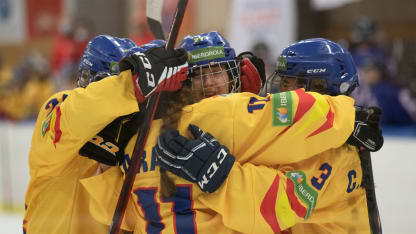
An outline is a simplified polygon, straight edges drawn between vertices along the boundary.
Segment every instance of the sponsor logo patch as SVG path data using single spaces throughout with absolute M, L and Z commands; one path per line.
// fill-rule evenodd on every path
M 296 195 L 307 207 L 307 212 L 305 217 L 305 221 L 309 217 L 316 205 L 318 195 L 317 191 L 307 184 L 307 178 L 304 172 L 297 170 L 293 171 L 291 171 L 287 172 L 286 176 L 293 182 Z
M 279 57 L 277 58 L 277 62 L 276 66 L 277 70 L 284 71 L 288 70 L 287 69 L 287 59 L 284 57 Z
M 43 121 L 41 133 L 43 138 L 45 136 L 46 132 L 50 130 L 50 124 L 52 117 L 52 113 L 49 113 L 45 120 Z
M 213 46 L 215 47 L 210 47 L 198 49 L 196 50 L 190 51 L 188 55 L 189 55 L 188 60 L 189 58 L 189 63 L 196 63 L 202 61 L 209 60 L 213 60 L 219 58 L 224 58 L 225 56 L 224 47 L 218 46 Z
M 292 124 L 293 122 L 293 113 L 292 94 L 289 92 L 283 92 L 281 93 L 277 93 L 272 95 L 272 105 L 273 103 L 272 118 L 273 118 L 272 123 L 273 126 L 288 126 Z

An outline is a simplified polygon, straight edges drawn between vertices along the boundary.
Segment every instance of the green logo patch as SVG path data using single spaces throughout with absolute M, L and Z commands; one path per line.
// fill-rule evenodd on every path
M 287 59 L 284 57 L 281 56 L 277 58 L 277 60 L 276 69 L 282 71 L 286 71 L 287 69 Z
M 119 73 L 119 69 L 118 62 L 110 62 L 110 74 L 117 74 Z
M 288 126 L 292 124 L 293 124 L 293 114 L 292 93 L 290 92 L 283 92 L 281 93 L 276 93 L 272 95 L 272 118 L 273 118 L 272 122 L 272 126 Z
M 194 50 L 189 52 L 189 63 L 196 63 L 202 61 L 208 60 L 212 60 L 218 58 L 224 58 L 225 56 L 224 47 L 218 46 L 213 46 L 215 47 L 210 47 Z
M 307 212 L 304 219 L 307 220 L 311 214 L 316 205 L 317 201 L 318 194 L 317 191 L 307 184 L 307 178 L 304 172 L 297 170 L 293 171 L 291 171 L 287 172 L 286 176 L 293 182 L 296 195 L 299 198 L 306 204 L 307 208 Z
M 53 111 L 52 113 L 51 111 L 51 114 L 50 112 L 44 121 L 43 121 L 41 133 L 42 135 L 42 137 L 44 137 L 46 133 L 49 129 L 52 116 Z

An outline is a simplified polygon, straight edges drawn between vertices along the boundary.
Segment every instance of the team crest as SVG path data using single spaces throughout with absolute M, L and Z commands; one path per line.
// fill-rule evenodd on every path
M 287 108 L 281 107 L 282 108 L 277 108 L 277 111 L 278 117 L 281 123 L 286 123 L 288 121 L 287 114 L 288 110 L 287 112 Z

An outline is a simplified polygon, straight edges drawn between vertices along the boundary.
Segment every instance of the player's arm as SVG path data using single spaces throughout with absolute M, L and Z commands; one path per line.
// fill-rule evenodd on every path
M 41 111 L 35 127 L 34 140 L 39 147 L 32 149 L 37 156 L 32 163 L 33 166 L 52 165 L 62 164 L 63 161 L 70 161 L 86 141 L 91 139 L 107 125 L 119 116 L 124 116 L 138 111 L 138 103 L 144 102 L 152 93 L 164 90 L 173 91 L 181 88 L 181 83 L 186 77 L 187 65 L 185 51 L 181 50 L 166 50 L 162 48 L 153 48 L 143 53 L 133 54 L 121 61 L 119 65 L 121 73 L 119 76 L 114 76 L 92 83 L 85 88 L 78 88 L 68 92 L 58 94 L 49 100 Z M 55 148 L 54 152 L 62 157 L 50 157 L 50 148 Z
M 287 171 L 271 168 L 264 166 L 257 166 L 250 163 L 246 163 L 242 165 L 236 162 L 232 168 L 228 178 L 222 186 L 214 193 L 198 197 L 203 204 L 221 214 L 224 224 L 229 227 L 240 232 L 247 233 L 277 233 L 293 226 L 297 223 L 306 222 L 313 212 L 320 192 L 310 186 L 306 179 L 312 178 L 301 171 Z M 302 194 L 304 188 L 307 192 Z
M 242 165 L 234 161 L 234 157 L 229 153 L 228 148 L 220 144 L 208 133 L 204 132 L 192 124 L 189 129 L 195 139 L 189 140 L 180 135 L 175 131 L 165 132 L 159 137 L 156 149 L 158 162 L 161 167 L 189 181 L 196 183 L 201 190 L 213 194 L 197 197 L 203 204 L 221 214 L 225 225 L 240 232 L 251 233 L 265 233 L 278 232 L 292 226 L 296 223 L 308 219 L 316 204 L 318 192 L 306 183 L 306 174 L 300 171 L 292 172 L 270 168 L 263 166 L 255 166 L 249 163 Z M 300 185 L 309 194 L 299 193 Z
M 67 111 L 72 116 L 66 120 L 70 126 L 74 135 L 81 137 L 86 135 L 85 128 L 90 133 L 88 139 L 101 130 L 109 123 L 119 116 L 123 116 L 138 111 L 137 102 L 142 103 L 148 99 L 152 93 L 162 91 L 173 91 L 177 90 L 181 87 L 181 83 L 186 77 L 186 71 L 187 65 L 185 52 L 182 50 L 169 50 L 160 47 L 156 48 L 152 48 L 143 53 L 138 52 L 127 57 L 121 60 L 119 64 L 119 68 L 122 72 L 120 76 L 108 78 L 96 83 L 92 83 L 84 89 L 75 89 L 74 94 L 67 98 L 68 102 L 72 97 L 76 99 L 75 104 L 65 104 L 70 106 Z
M 187 124 L 197 124 L 201 129 L 210 131 L 221 143 L 227 146 L 236 157 L 236 161 L 243 162 L 251 162 L 256 164 L 269 166 L 300 161 L 332 148 L 337 148 L 345 143 L 353 130 L 354 124 L 355 110 L 353 104 L 353 99 L 342 95 L 334 97 L 315 93 L 309 93 L 300 88 L 299 90 L 275 94 L 264 97 L 248 93 L 238 93 L 207 98 L 192 106 L 186 107 L 182 113 L 183 124 L 179 128 L 180 133 L 185 134 Z
M 252 163 L 271 166 L 284 163 L 290 163 L 303 160 L 326 150 L 339 147 L 345 143 L 353 130 L 354 126 L 355 110 L 353 104 L 353 99 L 342 95 L 334 97 L 311 92 L 305 92 L 302 88 L 294 91 L 273 94 L 266 97 L 260 97 L 256 95 L 249 95 L 242 98 L 235 97 L 233 124 L 233 143 L 229 146 L 234 155 L 238 155 L 238 161 L 243 162 L 250 160 Z

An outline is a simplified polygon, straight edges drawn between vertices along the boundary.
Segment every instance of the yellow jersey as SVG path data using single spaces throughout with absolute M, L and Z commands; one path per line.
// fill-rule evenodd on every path
M 206 99 L 184 108 L 179 125 L 180 133 L 185 134 L 189 123 L 195 124 L 214 135 L 221 143 L 226 145 L 237 160 L 226 183 L 213 194 L 203 194 L 197 186 L 173 175 L 177 188 L 176 197 L 167 199 L 159 197 L 159 176 L 153 147 L 160 132 L 161 120 L 154 120 L 149 135 L 142 158 L 142 165 L 139 169 L 121 228 L 136 232 L 193 233 L 273 232 L 286 229 L 297 223 L 313 218 L 319 203 L 311 203 L 309 199 L 313 195 L 315 200 L 321 195 L 320 191 L 308 196 L 299 191 L 297 182 L 303 186 L 301 176 L 309 178 L 309 174 L 293 166 L 293 170 L 285 169 L 319 154 L 342 146 L 352 132 L 355 112 L 352 99 L 344 96 L 334 97 L 306 92 L 300 90 L 261 97 L 249 93 L 222 95 Z M 139 111 L 131 82 L 131 73 L 127 71 L 116 77 L 110 77 L 91 84 L 85 89 L 80 88 L 57 94 L 42 107 L 34 131 L 29 159 L 31 179 L 26 196 L 27 208 L 24 227 L 30 233 L 96 233 L 100 233 L 110 224 L 123 180 L 124 172 L 127 168 L 137 135 L 133 136 L 126 148 L 125 162 L 121 168 L 113 167 L 101 174 L 97 173 L 98 163 L 78 155 L 79 149 L 115 118 Z

